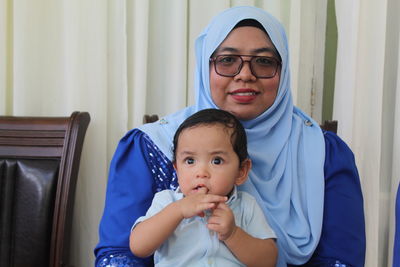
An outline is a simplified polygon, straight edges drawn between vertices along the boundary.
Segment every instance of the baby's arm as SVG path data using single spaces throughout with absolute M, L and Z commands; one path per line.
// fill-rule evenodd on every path
M 220 240 L 223 241 L 230 250 L 237 258 L 240 261 L 247 266 L 275 266 L 277 258 L 278 252 L 274 239 L 262 239 L 253 237 L 237 226 L 236 227 L 234 216 L 232 211 L 226 203 L 219 203 L 217 207 L 214 210 L 212 215 L 208 221 L 208 228 L 217 232 Z
M 227 201 L 225 197 L 214 195 L 205 194 L 205 192 L 199 192 L 199 193 L 188 196 L 170 204 L 153 216 L 141 222 L 135 226 L 130 235 L 130 248 L 133 254 L 139 257 L 146 257 L 152 255 L 170 235 L 174 232 L 176 228 L 183 219 L 192 217 L 202 213 L 206 210 L 215 207 L 215 203 Z

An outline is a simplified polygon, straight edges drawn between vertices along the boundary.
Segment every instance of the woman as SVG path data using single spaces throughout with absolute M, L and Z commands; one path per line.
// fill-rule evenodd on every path
M 196 111 L 206 108 L 219 108 L 230 112 L 240 119 L 247 133 L 249 155 L 253 162 L 253 167 L 248 180 L 240 189 L 249 192 L 256 198 L 269 222 L 277 235 L 277 243 L 279 251 L 278 266 L 294 265 L 319 266 L 363 266 L 365 253 L 363 202 L 358 175 L 352 152 L 335 134 L 321 131 L 317 123 L 293 105 L 290 88 L 290 77 L 287 41 L 283 28 L 277 20 L 263 10 L 253 7 L 235 7 L 224 11 L 215 17 L 196 41 L 196 104 L 162 119 L 158 122 L 144 125 L 138 129 L 133 129 L 122 139 L 111 163 L 105 210 L 100 226 L 100 241 L 95 251 L 97 266 L 114 266 L 112 262 L 126 262 L 134 266 L 151 263 L 151 258 L 141 260 L 130 254 L 128 240 L 130 227 L 137 218 L 145 213 L 155 192 L 169 188 L 175 188 L 177 183 L 171 162 L 171 145 L 174 132 L 181 122 Z

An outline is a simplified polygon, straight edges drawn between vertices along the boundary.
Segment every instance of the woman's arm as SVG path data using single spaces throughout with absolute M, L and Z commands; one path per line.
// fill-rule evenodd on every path
M 324 212 L 322 230 L 320 241 L 311 259 L 303 266 L 333 266 L 336 264 L 347 267 L 351 266 L 358 267 L 364 266 L 366 245 L 365 236 L 365 225 L 364 218 L 363 199 L 359 177 L 353 154 L 347 145 L 336 135 L 330 132 L 324 132 L 326 152 L 326 156 L 324 169 L 325 177 L 325 187 Z
M 105 206 L 99 229 L 99 242 L 95 249 L 96 261 L 95 266 L 102 266 L 113 265 L 110 263 L 115 262 L 115 267 L 119 264 L 124 264 L 124 266 L 152 266 L 152 256 L 146 259 L 142 259 L 134 256 L 129 249 L 129 234 L 132 226 L 138 217 L 143 216 L 150 205 L 155 192 L 163 186 L 167 188 L 167 185 L 159 185 L 154 176 L 165 174 L 164 181 L 169 182 L 173 174 L 173 166 L 169 161 L 162 164 L 157 163 L 158 158 L 163 158 L 159 151 L 154 150 L 154 145 L 142 131 L 136 129 L 129 132 L 121 140 L 111 162 L 107 187 Z M 162 173 L 152 172 L 151 165 L 162 167 Z M 149 157 L 150 152 L 153 156 Z

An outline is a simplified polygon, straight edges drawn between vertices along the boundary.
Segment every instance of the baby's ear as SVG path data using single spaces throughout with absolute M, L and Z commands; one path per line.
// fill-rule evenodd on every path
M 239 175 L 236 179 L 235 183 L 236 185 L 240 185 L 242 184 L 247 180 L 249 171 L 250 171 L 252 164 L 251 160 L 248 158 L 241 163 L 241 165 L 239 171 Z

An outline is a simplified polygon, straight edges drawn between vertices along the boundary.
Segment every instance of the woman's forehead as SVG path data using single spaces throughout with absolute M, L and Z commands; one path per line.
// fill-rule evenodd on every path
M 202 51 L 204 56 L 210 56 L 214 53 L 216 49 L 234 28 L 240 28 L 240 26 L 254 26 L 267 33 L 267 34 L 276 48 L 277 54 L 282 60 L 286 58 L 287 52 L 287 38 L 282 24 L 274 17 L 263 9 L 246 6 L 239 7 L 233 7 L 222 12 L 215 17 L 213 19 L 205 30 L 200 38 L 204 40 L 205 50 Z
M 260 29 L 256 27 L 250 26 L 243 26 L 245 27 L 234 28 L 220 44 L 215 51 L 219 53 L 246 53 L 250 55 L 256 54 L 269 53 L 276 53 L 276 49 L 272 42 L 266 33 Z

